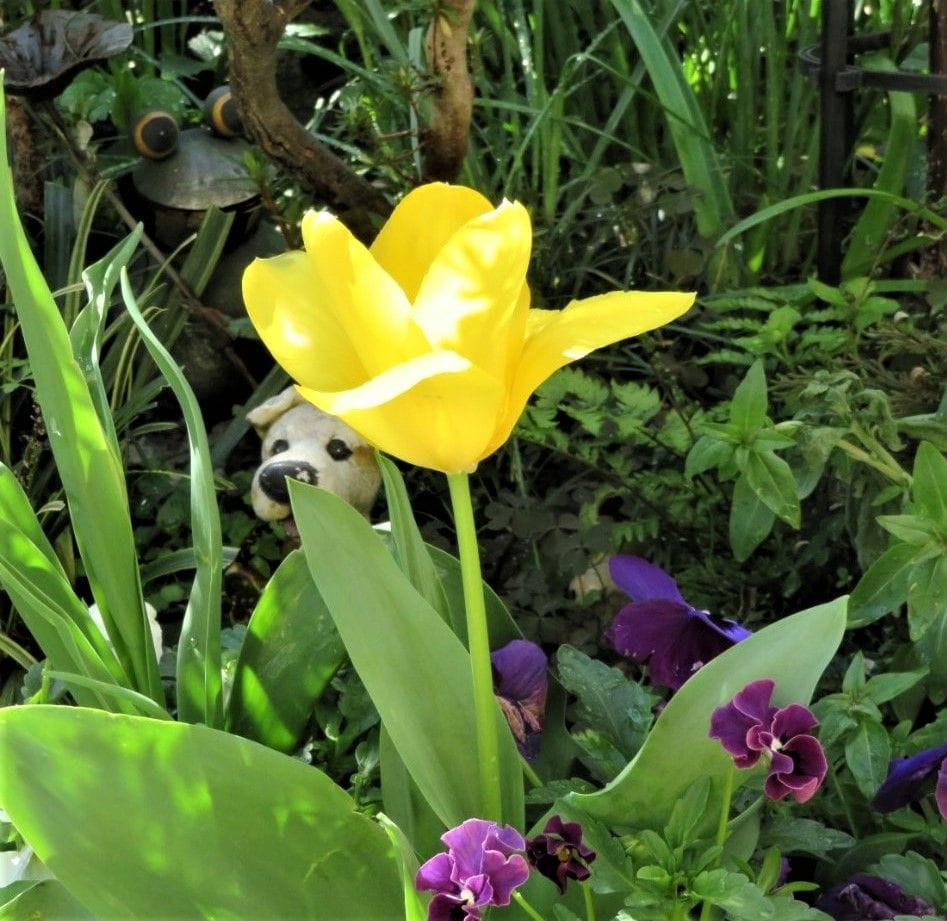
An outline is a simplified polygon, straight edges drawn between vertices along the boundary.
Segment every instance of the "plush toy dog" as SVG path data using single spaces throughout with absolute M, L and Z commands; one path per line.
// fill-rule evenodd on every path
M 380 487 L 380 475 L 373 449 L 345 423 L 304 401 L 292 386 L 249 411 L 247 418 L 262 440 L 262 463 L 255 473 L 251 484 L 251 499 L 255 514 L 264 521 L 284 521 L 291 532 L 296 531 L 291 516 L 286 478 L 324 487 L 344 499 L 367 517 Z

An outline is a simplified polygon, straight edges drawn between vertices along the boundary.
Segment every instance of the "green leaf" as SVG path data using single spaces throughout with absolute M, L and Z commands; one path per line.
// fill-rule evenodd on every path
M 782 854 L 802 853 L 825 859 L 831 851 L 848 849 L 855 842 L 851 835 L 827 826 L 816 820 L 793 816 L 787 813 L 779 813 L 768 823 L 763 836 L 764 846 L 777 847 Z
M 877 863 L 877 872 L 884 878 L 896 883 L 908 894 L 922 899 L 929 904 L 935 906 L 943 906 L 947 900 L 947 887 L 937 864 L 914 851 L 909 851 L 905 854 L 893 853 L 884 855 Z
M 394 846 L 401 872 L 404 901 L 405 921 L 423 921 L 426 917 L 426 901 L 415 888 L 415 879 L 419 866 L 417 858 L 411 844 L 399 827 L 383 814 L 377 816 L 379 823 L 386 833 Z
M 864 695 L 877 705 L 891 701 L 912 688 L 926 677 L 928 673 L 927 668 L 909 672 L 880 674 L 870 678 L 864 689 Z
M 672 43 L 659 36 L 642 4 L 637 0 L 611 0 L 618 12 L 647 69 L 667 118 L 667 123 L 687 184 L 698 191 L 694 205 L 700 235 L 710 237 L 718 232 L 722 224 L 732 218 L 734 211 L 727 186 L 699 105 L 687 80 Z
M 800 528 L 800 505 L 796 482 L 791 469 L 787 463 L 770 450 L 761 451 L 755 450 L 750 452 L 745 473 L 747 483 L 759 500 L 779 518 L 795 529 Z
M 698 439 L 688 453 L 685 463 L 685 476 L 689 478 L 705 472 L 726 462 L 733 455 L 733 446 L 717 439 L 709 434 L 704 434 Z
M 699 899 L 724 908 L 735 919 L 752 919 L 752 921 L 766 921 L 773 916 L 773 908 L 761 890 L 743 874 L 731 872 L 724 869 L 702 871 L 692 882 L 689 888 L 692 895 Z
M 685 793 L 683 797 L 674 804 L 668 824 L 665 830 L 665 837 L 670 847 L 674 849 L 688 845 L 695 840 L 695 834 L 705 816 L 710 792 L 710 781 L 702 776 Z
M 776 681 L 774 704 L 807 703 L 823 670 L 834 655 L 845 629 L 845 597 L 774 622 L 707 663 L 676 692 L 660 715 L 637 756 L 619 777 L 604 790 L 591 794 L 572 794 L 566 799 L 601 820 L 614 826 L 633 825 L 660 830 L 668 823 L 674 804 L 696 780 L 706 776 L 711 782 L 713 799 L 718 799 L 727 775 L 732 769 L 732 758 L 708 735 L 711 713 L 715 707 L 724 705 L 749 682 L 766 676 Z M 686 758 L 681 755 L 681 745 L 686 745 Z
M 628 760 L 640 749 L 652 720 L 651 711 L 656 699 L 642 687 L 629 679 L 618 670 L 588 656 L 571 646 L 563 644 L 557 652 L 559 679 L 564 688 L 578 698 L 576 718 L 582 724 L 604 734 Z
M 865 626 L 902 605 L 907 597 L 908 575 L 914 565 L 918 550 L 909 544 L 897 542 L 887 550 L 872 564 L 859 581 L 852 593 L 849 603 L 849 628 L 855 628 Z
M 880 723 L 872 719 L 861 718 L 856 732 L 847 738 L 845 746 L 845 755 L 846 761 L 859 789 L 869 801 L 885 779 L 891 758 L 891 747 L 888 733 Z
M 922 442 L 919 447 L 915 459 L 913 474 L 912 494 L 918 511 L 933 521 L 947 528 L 947 458 L 929 442 Z
M 83 372 L 73 355 L 71 342 L 58 308 L 27 241 L 15 207 L 12 179 L 6 155 L 5 105 L 0 103 L 0 246 L 0 258 L 19 321 L 36 386 L 35 396 L 43 414 L 50 445 L 68 502 L 72 526 L 89 582 L 119 659 L 134 688 L 163 703 L 163 693 L 142 596 L 123 469 L 121 459 L 101 424 Z
M 137 305 L 127 274 L 123 268 L 121 280 L 122 293 L 126 308 L 152 358 L 169 384 L 180 405 L 186 425 L 190 458 L 190 506 L 192 541 L 197 564 L 178 644 L 176 696 L 179 718 L 189 721 L 202 721 L 217 728 L 222 725 L 221 655 L 219 637 L 221 618 L 222 552 L 221 531 L 210 451 L 202 414 L 195 395 L 177 362 L 149 328 Z
M 390 521 L 395 560 L 420 595 L 447 621 L 449 617 L 447 600 L 433 561 L 423 540 L 415 520 L 403 478 L 393 461 L 378 452 L 377 457 L 382 476 Z
M 94 915 L 90 913 L 56 880 L 46 880 L 27 884 L 26 889 L 0 906 L 0 921 L 97 921 Z
M 744 378 L 735 390 L 730 407 L 730 421 L 735 425 L 745 438 L 754 434 L 766 422 L 767 398 L 767 386 L 763 362 L 757 359 L 748 370 Z
M 226 729 L 280 751 L 292 752 L 299 743 L 312 713 L 313 703 L 319 698 L 345 658 L 344 646 L 321 596 L 316 590 L 302 551 L 294 550 L 282 562 L 267 584 L 254 609 L 237 662 L 227 715 Z
M 445 826 L 452 827 L 472 816 L 482 815 L 478 765 L 473 748 L 474 709 L 470 659 L 462 643 L 400 571 L 381 540 L 364 518 L 344 501 L 322 489 L 289 482 L 293 512 L 313 579 L 335 622 L 351 660 L 366 687 L 399 754 L 418 787 Z M 494 708 L 499 743 L 503 820 L 520 828 L 523 822 L 522 777 L 518 751 L 498 705 Z
M 147 918 L 387 918 L 403 918 L 403 898 L 397 863 L 388 837 L 380 827 L 356 811 L 355 803 L 320 771 L 244 739 L 198 725 L 153 720 L 55 706 L 0 709 L 0 742 L 5 768 L 0 774 L 0 798 L 18 831 L 68 891 L 102 921 Z
M 744 562 L 771 531 L 776 517 L 768 506 L 760 500 L 749 484 L 747 476 L 744 472 L 735 482 L 729 522 L 729 538 L 731 548 L 737 561 Z
M 916 641 L 936 622 L 947 618 L 947 552 L 936 558 L 924 560 L 916 564 L 909 572 L 907 582 L 908 623 L 912 641 Z
M 918 515 L 882 515 L 876 517 L 877 523 L 883 528 L 900 540 L 915 547 L 922 547 L 929 543 L 937 531 L 937 525 L 929 519 Z

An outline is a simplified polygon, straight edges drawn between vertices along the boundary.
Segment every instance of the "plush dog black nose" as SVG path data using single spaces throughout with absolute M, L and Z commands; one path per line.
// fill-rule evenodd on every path
M 287 478 L 314 485 L 318 485 L 318 472 L 313 466 L 303 461 L 287 460 L 266 464 L 260 472 L 259 485 L 265 495 L 276 502 L 285 503 L 289 501 L 288 491 L 286 483 Z

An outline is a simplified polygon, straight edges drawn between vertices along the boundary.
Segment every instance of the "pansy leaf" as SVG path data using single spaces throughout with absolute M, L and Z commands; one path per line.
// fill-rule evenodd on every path
M 729 537 L 731 548 L 737 561 L 744 562 L 768 535 L 772 529 L 775 519 L 773 511 L 758 497 L 749 483 L 748 474 L 744 473 L 735 481 L 729 523 Z
M 852 592 L 849 605 L 849 627 L 853 628 L 867 625 L 899 607 L 906 600 L 908 576 L 915 563 L 918 553 L 918 548 L 910 544 L 898 542 L 892 545 L 866 571 Z
M 845 597 L 790 616 L 767 626 L 707 663 L 676 692 L 657 720 L 639 754 L 609 786 L 594 794 L 571 794 L 568 799 L 600 820 L 618 826 L 633 821 L 636 826 L 660 830 L 669 820 L 674 804 L 697 779 L 707 776 L 717 797 L 733 761 L 719 744 L 708 737 L 711 713 L 753 680 L 769 677 L 776 682 L 774 704 L 807 703 L 822 673 L 836 651 L 845 627 Z M 687 745 L 687 758 L 681 758 L 681 745 Z
M 67 890 L 101 921 L 122 921 L 129 918 L 316 918 L 348 919 L 403 918 L 403 892 L 394 850 L 384 830 L 357 810 L 355 802 L 321 771 L 250 741 L 203 726 L 59 706 L 19 706 L 0 710 L 0 749 L 4 754 L 4 769 L 0 774 L 0 800 L 18 831 Z
M 326 602 L 354 666 L 369 693 L 398 753 L 424 797 L 447 828 L 456 826 L 469 817 L 483 815 L 477 758 L 473 755 L 474 699 L 469 655 L 460 640 L 404 576 L 376 532 L 358 512 L 340 498 L 319 488 L 288 480 L 293 511 L 314 583 Z M 505 719 L 498 705 L 494 711 L 498 738 L 503 820 L 520 828 L 523 820 L 522 777 L 519 756 Z
M 748 370 L 743 380 L 737 387 L 732 398 L 730 410 L 730 420 L 744 436 L 753 435 L 766 422 L 767 396 L 767 387 L 765 373 L 762 360 L 757 360 Z
M 882 784 L 886 776 L 891 757 L 891 747 L 888 733 L 880 723 L 870 718 L 860 718 L 857 730 L 846 738 L 845 749 L 846 763 L 859 788 L 866 799 L 870 799 Z
M 918 563 L 910 570 L 907 581 L 908 620 L 911 639 L 916 641 L 938 620 L 947 617 L 947 552 L 935 558 L 928 559 Z
M 912 494 L 919 512 L 933 521 L 947 526 L 947 458 L 929 442 L 922 442 L 917 451 L 914 464 Z
M 796 482 L 788 463 L 780 458 L 771 450 L 755 450 L 750 452 L 745 472 L 747 484 L 761 502 L 779 518 L 797 530 L 800 525 L 800 505 Z

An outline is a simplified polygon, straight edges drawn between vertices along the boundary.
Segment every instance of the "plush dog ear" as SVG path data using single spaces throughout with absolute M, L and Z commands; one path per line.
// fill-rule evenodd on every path
M 262 439 L 271 424 L 290 409 L 304 402 L 294 386 L 289 386 L 280 393 L 270 398 L 259 405 L 246 414 L 247 419 Z

